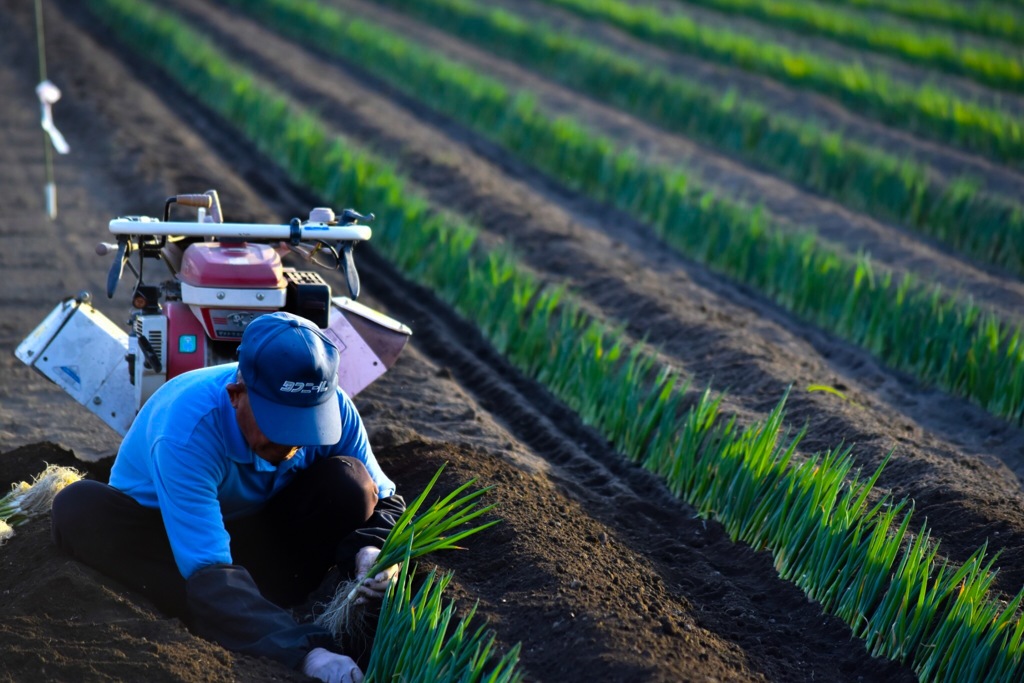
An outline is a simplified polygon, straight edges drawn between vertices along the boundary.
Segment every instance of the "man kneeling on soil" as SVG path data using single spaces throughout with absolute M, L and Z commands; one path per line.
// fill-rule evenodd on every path
M 87 479 L 66 487 L 55 499 L 52 511 L 53 539 L 62 550 L 149 597 L 164 611 L 183 618 L 199 634 L 241 653 L 270 657 L 325 681 L 362 681 L 362 673 L 351 657 L 336 653 L 333 635 L 311 623 L 298 623 L 285 608 L 304 601 L 335 565 L 363 580 L 363 595 L 379 599 L 398 571 L 396 566 L 371 578 L 364 576 L 405 504 L 374 458 L 362 421 L 350 399 L 337 387 L 338 349 L 311 322 L 284 312 L 258 316 L 245 330 L 236 363 L 191 371 L 166 382 L 145 404 L 122 443 L 112 469 L 109 485 Z

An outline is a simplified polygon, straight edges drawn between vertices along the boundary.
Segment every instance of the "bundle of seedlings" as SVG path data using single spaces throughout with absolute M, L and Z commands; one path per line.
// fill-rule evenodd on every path
M 0 500 L 0 545 L 4 544 L 14 533 L 14 527 L 21 525 L 33 518 L 49 512 L 55 495 L 66 486 L 82 478 L 82 474 L 72 468 L 54 465 L 49 465 L 34 478 L 31 484 L 25 481 L 13 484 L 10 492 Z
M 417 558 L 437 550 L 450 549 L 462 549 L 457 544 L 467 537 L 499 523 L 497 519 L 477 526 L 455 530 L 493 509 L 494 505 L 479 508 L 477 500 L 492 487 L 466 493 L 476 480 L 466 482 L 447 495 L 420 511 L 444 469 L 442 465 L 416 500 L 405 510 L 389 533 L 374 563 L 363 577 L 341 583 L 331 600 L 315 618 L 315 622 L 332 633 L 340 643 L 346 635 L 363 636 L 367 631 L 369 617 L 364 601 L 359 600 L 361 585 L 393 565 L 404 565 Z

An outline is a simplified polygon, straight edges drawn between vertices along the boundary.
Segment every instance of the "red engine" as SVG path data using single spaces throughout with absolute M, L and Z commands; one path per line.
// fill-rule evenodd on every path
M 258 315 L 284 308 L 287 300 L 287 285 L 280 256 L 273 248 L 265 244 L 212 242 L 192 244 L 185 249 L 179 276 L 181 284 L 181 299 L 201 322 L 208 336 L 213 340 L 238 341 L 250 321 Z

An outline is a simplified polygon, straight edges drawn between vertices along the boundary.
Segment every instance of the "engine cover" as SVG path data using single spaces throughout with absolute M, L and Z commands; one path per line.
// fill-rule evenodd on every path
M 286 286 L 279 254 L 268 245 L 241 242 L 237 243 L 193 243 L 186 248 L 182 257 L 180 276 L 182 282 L 194 287 L 211 288 L 281 289 Z
M 191 244 L 184 251 L 180 273 L 181 297 L 202 324 L 206 333 L 211 339 L 223 341 L 239 341 L 247 324 L 258 315 L 285 307 L 287 283 L 283 276 L 280 256 L 272 247 L 262 244 L 213 242 Z

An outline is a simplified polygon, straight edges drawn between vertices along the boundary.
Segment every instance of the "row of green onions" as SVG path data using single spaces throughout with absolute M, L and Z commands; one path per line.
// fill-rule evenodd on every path
M 908 661 L 927 680 L 1009 680 L 1024 674 L 1023 624 L 1014 614 L 1022 596 L 1003 607 L 988 594 L 992 565 L 981 548 L 958 570 L 941 561 L 923 528 L 911 543 L 906 503 L 893 504 L 887 496 L 866 508 L 878 471 L 866 483 L 853 474 L 850 450 L 832 451 L 797 465 L 790 464 L 802 434 L 783 440 L 783 402 L 763 422 L 741 429 L 735 419 L 724 420 L 707 390 L 694 401 L 685 383 L 638 345 L 624 350 L 621 335 L 582 313 L 563 290 L 546 288 L 521 268 L 509 251 L 481 254 L 473 226 L 450 214 L 436 211 L 401 178 L 390 164 L 352 147 L 285 96 L 256 81 L 189 28 L 148 4 L 123 0 L 89 0 L 98 17 L 119 29 L 120 36 L 249 135 L 250 139 L 300 181 L 328 200 L 380 208 L 376 243 L 413 278 L 434 289 L 480 326 L 523 370 L 547 384 L 634 459 L 666 477 L 669 487 L 705 514 L 720 520 L 734 537 L 773 551 L 781 572 L 822 597 L 827 610 L 840 612 L 875 653 Z M 631 421 L 637 414 L 649 417 L 639 425 Z M 905 636 L 894 645 L 893 628 Z
M 597 42 L 554 29 L 503 10 L 483 8 L 460 0 L 424 0 L 412 3 L 401 0 L 377 0 L 399 8 L 479 46 L 663 128 L 699 140 L 854 209 L 884 220 L 891 220 L 939 240 L 976 260 L 992 263 L 1020 276 L 1024 273 L 1024 208 L 1018 200 L 982 191 L 977 180 L 964 175 L 949 182 L 940 181 L 928 167 L 871 143 L 844 138 L 842 133 L 768 107 L 730 88 L 725 91 L 688 80 L 685 76 L 623 54 Z
M 1024 128 L 1015 113 L 979 102 L 969 101 L 935 83 L 911 84 L 894 80 L 885 72 L 857 63 L 851 63 L 788 48 L 784 45 L 738 34 L 728 29 L 705 26 L 679 17 L 639 15 L 634 6 L 617 0 L 548 0 L 582 15 L 608 22 L 649 42 L 678 51 L 729 64 L 832 97 L 884 123 L 1004 161 L 1024 162 Z M 377 0 L 378 4 L 392 5 L 472 42 L 484 39 L 480 32 L 484 23 L 505 23 L 525 21 L 505 9 L 491 9 L 471 0 Z M 535 20 L 526 24 L 549 38 L 538 40 L 521 35 L 527 42 L 519 45 L 487 43 L 492 51 L 514 50 L 523 54 L 525 44 L 548 43 L 548 51 L 577 52 L 587 41 L 575 40 L 565 31 L 557 32 Z M 565 71 L 567 65 L 551 60 L 546 65 L 552 71 Z M 615 51 L 604 48 L 610 56 Z
M 361 67 L 502 145 L 506 150 L 563 183 L 599 201 L 615 205 L 648 221 L 659 236 L 678 251 L 761 291 L 791 311 L 871 351 L 887 363 L 972 400 L 993 413 L 1017 421 L 1024 419 L 1024 346 L 1020 329 L 971 303 L 957 300 L 937 288 L 920 285 L 909 275 L 896 283 L 889 273 L 876 274 L 867 257 L 854 258 L 831 250 L 812 234 L 778 230 L 764 212 L 713 195 L 698 187 L 686 172 L 649 163 L 632 150 L 620 150 L 614 141 L 566 117 L 553 119 L 528 96 L 511 94 L 499 81 L 482 77 L 463 65 L 431 53 L 377 25 L 347 17 L 313 0 L 235 0 L 236 4 L 286 34 L 343 58 L 358 53 Z
M 922 23 L 967 31 L 1020 43 L 1024 42 L 1024 17 L 1022 13 L 996 0 L 980 0 L 969 3 L 962 3 L 957 0 L 822 0 L 832 3 L 851 6 L 867 10 L 875 10 Z
M 1024 88 L 1024 63 L 1018 53 L 1008 52 L 1013 46 L 988 46 L 979 41 L 967 44 L 951 31 L 926 30 L 920 27 L 855 10 L 822 4 L 809 0 L 686 0 L 687 4 L 708 7 L 726 14 L 752 17 L 766 24 L 789 28 L 818 37 L 824 37 L 849 45 L 897 57 L 906 61 L 966 76 L 983 84 L 1015 91 Z M 624 14 L 620 3 L 607 6 L 606 13 L 615 15 L 618 21 L 638 25 L 652 25 L 663 17 L 653 4 L 633 6 L 633 10 Z M 680 4 L 667 14 L 671 22 L 678 15 L 686 18 L 688 24 L 700 22 Z M 548 0 L 560 5 L 562 0 Z

